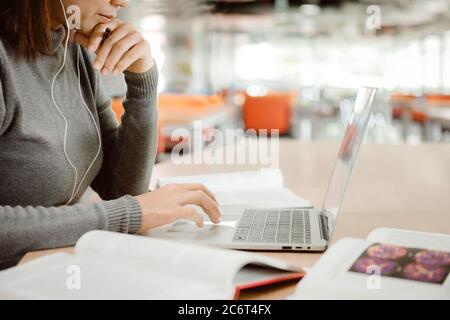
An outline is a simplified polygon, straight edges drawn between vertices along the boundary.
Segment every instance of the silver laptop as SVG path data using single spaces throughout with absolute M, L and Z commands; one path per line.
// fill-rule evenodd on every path
M 199 228 L 189 221 L 180 221 L 166 228 L 150 232 L 148 235 L 162 238 L 186 241 L 232 249 L 253 250 L 314 251 L 325 251 L 332 236 L 356 158 L 366 131 L 372 111 L 373 102 L 378 88 L 361 87 L 358 91 L 353 112 L 346 129 L 335 165 L 321 209 L 311 208 L 255 208 L 233 207 L 221 208 L 222 220 L 220 224 L 205 223 L 204 228 Z

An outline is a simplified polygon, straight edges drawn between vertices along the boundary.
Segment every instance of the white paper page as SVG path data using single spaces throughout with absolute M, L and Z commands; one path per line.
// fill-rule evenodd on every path
M 450 251 L 450 235 L 437 234 L 421 232 L 387 228 L 379 228 L 372 231 L 367 238 L 369 241 L 394 244 L 412 248 L 420 248 L 432 250 Z
M 65 254 L 56 254 L 45 257 L 24 265 L 0 273 L 0 299 L 182 299 L 231 299 L 234 293 L 233 288 L 219 287 L 214 284 L 187 277 L 180 277 L 176 273 L 166 272 L 160 272 L 147 266 L 137 265 L 130 262 L 113 259 L 93 257 L 88 255 L 78 256 L 73 256 Z M 79 281 L 73 279 L 74 273 L 73 268 L 78 268 Z
M 76 246 L 77 255 L 92 254 L 106 256 L 113 256 L 121 260 L 131 261 L 136 264 L 149 265 L 151 270 L 160 270 L 161 273 L 176 274 L 184 278 L 190 278 L 213 283 L 221 287 L 232 286 L 233 278 L 242 267 L 249 263 L 264 263 L 275 267 L 287 269 L 289 266 L 283 262 L 263 256 L 239 251 L 226 250 L 152 238 L 148 237 L 127 235 L 101 231 L 93 231 L 84 235 L 78 242 Z
M 375 283 L 374 275 L 369 275 L 348 271 L 354 263 L 372 242 L 358 239 L 347 238 L 339 241 L 332 246 L 324 255 L 305 278 L 298 285 L 295 293 L 289 299 L 344 299 L 348 298 L 355 299 L 450 299 L 450 278 L 449 276 L 443 284 L 433 284 L 390 277 L 382 276 L 378 278 L 379 282 Z
M 249 171 L 191 176 L 169 177 L 158 179 L 158 187 L 173 183 L 202 183 L 213 192 L 218 202 L 222 206 L 255 206 L 278 207 L 312 207 L 309 201 L 298 196 L 288 189 L 282 187 L 284 186 L 282 171 L 274 169 L 265 169 L 257 171 Z
M 262 207 L 262 206 L 270 208 L 273 207 L 311 207 L 311 203 L 307 200 L 300 197 L 295 194 L 287 188 L 275 189 L 262 189 L 242 190 L 219 190 L 214 193 L 218 201 L 221 206 L 257 206 Z
M 273 189 L 282 188 L 284 184 L 283 180 L 283 176 L 280 170 L 270 169 L 263 169 L 265 170 L 253 171 L 246 171 L 225 173 L 188 176 L 170 177 L 160 178 L 158 181 L 158 187 L 173 183 L 202 183 L 212 191 L 214 192 L 232 190 L 251 190 L 263 188 L 266 189 Z

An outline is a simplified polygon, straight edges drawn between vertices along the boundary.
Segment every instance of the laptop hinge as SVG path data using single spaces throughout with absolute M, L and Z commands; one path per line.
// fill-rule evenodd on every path
M 329 219 L 323 211 L 319 216 L 320 217 L 320 221 L 321 231 L 324 239 L 327 241 L 329 240 L 329 226 L 328 219 Z

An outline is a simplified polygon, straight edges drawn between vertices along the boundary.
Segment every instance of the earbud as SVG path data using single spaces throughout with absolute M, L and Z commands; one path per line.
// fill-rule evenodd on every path
M 78 170 L 68 155 L 67 150 L 67 142 L 68 124 L 68 120 L 57 104 L 54 94 L 54 86 L 57 78 L 64 68 L 66 63 L 68 46 L 71 31 L 63 0 L 59 0 L 64 14 L 67 30 L 67 36 L 65 42 L 64 54 L 63 58 L 63 62 L 60 68 L 55 75 L 52 81 L 51 90 L 51 94 L 53 103 L 58 112 L 64 120 L 64 139 L 63 148 L 65 157 L 67 161 L 72 168 L 74 172 L 74 182 L 73 189 L 66 206 L 71 203 L 78 192 L 85 178 L 100 154 L 102 148 L 101 133 L 94 116 L 87 105 L 83 97 L 81 88 L 80 67 L 80 48 L 78 45 L 77 56 L 77 71 L 79 91 L 80 96 L 84 106 L 89 113 L 94 124 L 97 132 L 99 144 L 98 150 L 93 160 L 86 171 L 77 187 L 78 174 Z

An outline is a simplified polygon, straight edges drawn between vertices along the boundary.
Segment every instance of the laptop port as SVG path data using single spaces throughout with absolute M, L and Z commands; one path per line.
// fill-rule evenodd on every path
M 292 250 L 292 247 L 290 246 L 283 246 L 282 249 L 285 250 Z

